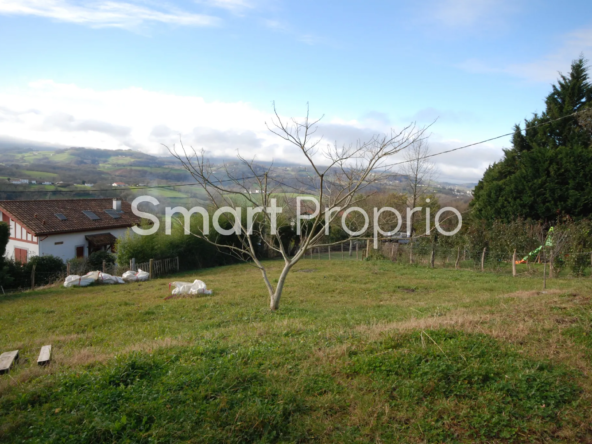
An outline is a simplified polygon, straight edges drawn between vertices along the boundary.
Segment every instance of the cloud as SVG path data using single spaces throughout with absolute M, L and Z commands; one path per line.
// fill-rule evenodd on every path
M 273 31 L 285 34 L 291 36 L 300 42 L 312 46 L 320 44 L 335 46 L 335 43 L 328 39 L 311 32 L 304 32 L 300 29 L 295 29 L 284 21 L 272 19 L 265 19 L 260 22 L 266 27 Z
M 130 3 L 106 0 L 100 0 L 92 2 L 76 2 L 72 0 L 0 0 L 0 14 L 7 15 L 19 15 L 43 17 L 65 22 L 74 23 L 99 28 L 104 27 L 133 28 L 147 22 L 154 22 L 185 26 L 211 26 L 219 23 L 219 19 L 213 16 L 191 13 L 177 9 L 171 8 L 160 10 Z
M 195 0 L 196 3 L 206 5 L 212 7 L 224 9 L 233 12 L 241 12 L 248 9 L 252 9 L 256 6 L 252 3 L 244 0 Z
M 503 64 L 487 62 L 479 59 L 468 59 L 458 65 L 463 70 L 474 73 L 486 73 L 503 74 L 524 79 L 531 82 L 544 83 L 554 83 L 559 77 L 559 72 L 565 73 L 569 72 L 572 61 L 578 58 L 581 54 L 592 53 L 592 28 L 585 28 L 570 33 L 561 37 L 557 48 L 539 59 L 518 63 L 507 63 Z
M 441 122 L 447 122 L 459 124 L 460 123 L 474 123 L 478 121 L 478 119 L 473 113 L 464 111 L 440 110 L 432 107 L 428 107 L 418 111 L 412 116 L 403 120 L 413 121 L 424 124 L 430 124 L 436 121 Z
M 244 157 L 259 160 L 300 163 L 307 163 L 299 149 L 270 133 L 265 124 L 273 119 L 272 109 L 262 111 L 245 102 L 209 102 L 198 96 L 184 96 L 161 93 L 138 88 L 130 88 L 102 91 L 45 80 L 30 83 L 26 87 L 3 92 L 0 88 L 0 135 L 11 141 L 27 141 L 32 145 L 71 146 L 112 149 L 132 149 L 156 155 L 169 155 L 164 145 L 171 147 L 182 142 L 199 150 L 203 148 L 210 157 L 235 157 L 238 151 Z M 348 145 L 366 141 L 377 135 L 388 133 L 392 122 L 386 114 L 376 111 L 365 113 L 359 120 L 345 120 L 335 116 L 321 120 L 317 133 L 324 140 L 318 147 L 322 150 L 328 144 Z M 488 165 L 501 157 L 501 150 L 491 144 L 477 147 L 433 158 L 448 179 L 465 178 L 468 182 L 477 180 Z M 434 153 L 472 142 L 446 140 L 436 134 L 430 139 Z M 315 159 L 322 165 L 327 162 L 320 152 Z M 403 159 L 400 154 L 393 157 L 392 163 Z
M 423 6 L 416 11 L 420 14 L 419 21 L 431 25 L 435 24 L 442 27 L 459 30 L 466 29 L 481 29 L 495 26 L 499 33 L 499 27 L 503 25 L 508 15 L 516 11 L 520 0 L 516 1 L 492 0 L 432 0 L 423 3 Z
M 102 133 L 116 137 L 125 137 L 131 135 L 131 128 L 102 121 L 96 120 L 78 120 L 68 114 L 57 112 L 58 113 L 53 113 L 45 117 L 42 127 L 49 129 L 47 130 L 58 129 L 63 131 L 78 132 L 93 132 Z

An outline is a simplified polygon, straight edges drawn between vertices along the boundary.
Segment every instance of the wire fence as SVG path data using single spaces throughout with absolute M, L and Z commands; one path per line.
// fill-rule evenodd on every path
M 449 268 L 461 270 L 469 270 L 518 276 L 523 275 L 541 275 L 546 274 L 549 278 L 558 277 L 592 277 L 592 251 L 585 251 L 562 253 L 557 253 L 551 248 L 542 248 L 538 251 L 504 251 L 464 247 L 448 248 L 436 245 L 405 242 L 383 242 L 379 244 L 379 248 L 375 250 L 370 242 L 364 241 L 354 241 L 346 244 L 310 248 L 304 256 L 305 260 L 366 260 L 370 259 L 387 260 L 398 263 L 437 268 Z
M 104 261 L 100 267 L 96 267 L 87 260 L 78 260 L 67 262 L 65 270 L 61 271 L 50 272 L 38 271 L 34 265 L 30 273 L 24 271 L 19 273 L 17 286 L 9 288 L 4 288 L 0 285 L 0 295 L 8 294 L 36 288 L 55 285 L 59 283 L 63 283 L 66 277 L 72 275 L 82 276 L 93 271 L 97 271 L 114 276 L 120 276 L 130 270 L 136 272 L 140 270 L 148 272 L 151 278 L 157 277 L 178 272 L 180 264 L 179 257 L 156 259 L 152 259 L 148 262 L 142 263 L 137 263 L 132 259 L 129 264 L 121 265 Z

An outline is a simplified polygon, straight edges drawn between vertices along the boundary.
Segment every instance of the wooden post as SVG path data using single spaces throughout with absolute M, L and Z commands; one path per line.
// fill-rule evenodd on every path
M 590 257 L 591 265 L 591 272 L 590 277 L 592 277 L 592 252 Z
M 312 261 L 313 257 L 313 249 L 311 246 L 310 251 L 310 258 Z
M 551 252 L 549 260 L 549 278 L 553 278 L 554 276 L 553 263 L 554 253 L 553 255 L 553 251 L 551 248 Z
M 546 258 L 545 249 L 543 246 L 543 259 L 544 265 L 543 282 L 543 290 L 547 289 L 546 288 Z
M 349 256 L 352 257 L 353 253 L 353 242 L 350 238 L 349 247 Z
M 102 272 L 105 273 L 106 273 L 106 262 L 104 259 L 102 262 Z
M 464 247 L 463 250 L 463 261 L 466 261 L 466 247 Z
M 179 258 L 177 255 L 176 260 L 176 267 L 178 273 L 180 271 Z
M 486 250 L 486 246 L 483 250 L 481 260 L 481 270 L 483 273 L 484 269 L 484 265 Z
M 512 260 L 512 273 L 513 277 L 516 277 L 516 249 L 514 249 Z
M 328 259 L 331 260 L 331 246 L 328 246 Z
M 321 249 L 319 246 L 317 250 L 318 254 L 318 259 L 321 260 Z
M 411 239 L 409 241 L 409 258 L 410 264 L 413 264 L 413 243 Z
M 367 239 L 366 248 L 366 258 L 369 257 L 370 253 L 370 248 L 371 244 L 369 239 Z
M 32 268 L 31 275 L 31 289 L 34 289 L 35 287 L 35 275 L 36 265 L 34 264 Z
M 432 247 L 430 261 L 430 267 L 433 268 L 435 267 L 435 244 L 436 243 L 432 242 Z
M 397 242 L 395 242 L 394 247 L 394 262 L 397 262 L 398 260 L 398 255 L 399 243 Z
M 455 269 L 457 269 L 459 268 L 460 254 L 460 247 L 458 247 L 456 260 L 455 265 Z
M 394 254 L 395 248 L 395 244 L 394 241 L 391 245 L 391 253 L 390 251 L 391 261 L 393 261 L 394 263 L 395 258 Z
M 359 260 L 359 251 L 358 244 L 356 241 L 356 260 Z
M 344 245 L 345 244 L 341 243 L 341 258 L 343 261 L 344 257 Z
M 150 259 L 149 262 L 149 279 L 152 279 L 153 277 L 153 259 Z

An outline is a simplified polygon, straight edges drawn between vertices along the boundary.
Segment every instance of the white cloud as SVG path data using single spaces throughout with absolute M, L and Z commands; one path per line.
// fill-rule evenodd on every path
M 159 10 L 130 3 L 105 0 L 90 2 L 77 2 L 70 0 L 0 0 L 0 14 L 7 15 L 19 15 L 43 17 L 61 21 L 97 27 L 133 28 L 147 22 L 157 22 L 175 25 L 192 26 L 210 26 L 215 25 L 219 22 L 218 18 L 209 15 L 195 14 L 171 8 L 164 10 Z
M 305 163 L 303 156 L 292 146 L 270 133 L 264 123 L 272 120 L 271 109 L 262 111 L 245 102 L 208 102 L 198 96 L 183 96 L 153 92 L 138 88 L 101 91 L 45 80 L 30 83 L 27 87 L 7 92 L 0 91 L 0 132 L 6 140 L 30 141 L 34 145 L 44 144 L 113 149 L 133 149 L 156 155 L 168 154 L 163 145 L 172 146 L 180 141 L 197 149 L 205 148 L 208 156 L 234 157 L 239 151 L 243 157 L 288 162 Z M 336 142 L 340 145 L 369 140 L 373 136 L 390 131 L 390 119 L 383 113 L 373 111 L 363 115 L 360 120 L 345 120 L 334 117 L 323 119 L 316 134 L 324 137 L 319 149 Z M 435 162 L 441 165 L 447 176 L 476 181 L 487 165 L 501 157 L 499 148 L 483 146 L 435 158 Z M 434 153 L 472 141 L 450 141 L 434 135 Z M 317 160 L 323 164 L 326 160 L 319 154 Z M 392 161 L 402 160 L 401 156 L 395 156 Z
M 420 4 L 423 5 L 416 10 L 420 17 L 418 21 L 432 25 L 435 24 L 446 28 L 459 30 L 464 29 L 480 29 L 495 27 L 498 33 L 508 15 L 516 11 L 521 0 L 510 1 L 506 0 L 431 0 Z
M 538 59 L 522 63 L 507 63 L 503 64 L 497 63 L 493 64 L 477 59 L 470 59 L 465 61 L 458 65 L 460 68 L 472 73 L 500 73 L 524 79 L 531 82 L 553 83 L 559 78 L 558 73 L 561 72 L 565 74 L 569 72 L 570 68 L 571 62 L 576 59 L 582 54 L 592 54 L 592 28 L 584 28 L 568 34 L 561 37 L 557 48 L 546 55 Z
M 197 4 L 202 4 L 213 7 L 218 8 L 224 9 L 233 12 L 240 12 L 248 9 L 252 9 L 256 6 L 254 4 L 248 1 L 242 0 L 195 0 Z

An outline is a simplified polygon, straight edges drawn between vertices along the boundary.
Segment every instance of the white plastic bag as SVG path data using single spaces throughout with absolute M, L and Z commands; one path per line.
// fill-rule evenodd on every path
M 172 291 L 171 295 L 190 294 L 192 295 L 197 294 L 212 294 L 212 290 L 207 290 L 206 284 L 202 281 L 196 279 L 193 283 L 185 282 L 173 282 L 169 284 L 169 288 L 175 287 Z
M 108 284 L 121 284 L 125 283 L 123 279 L 119 277 L 110 275 L 99 271 L 92 271 L 83 276 L 73 275 L 68 276 L 65 280 L 64 287 L 83 286 L 87 286 L 91 284 L 96 282 Z
M 140 268 L 137 272 L 132 271 L 128 271 L 124 273 L 123 272 L 122 279 L 127 282 L 132 282 L 145 281 L 149 280 L 149 273 L 141 270 Z
M 95 282 L 97 280 L 91 277 L 75 275 L 69 275 L 65 280 L 64 287 L 83 286 L 81 287 L 87 286 Z

